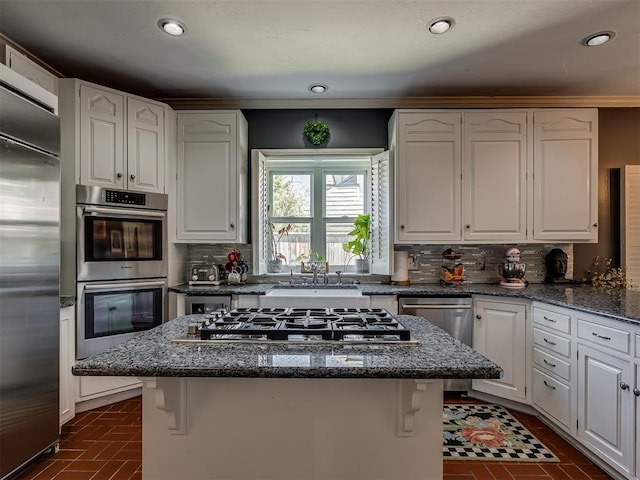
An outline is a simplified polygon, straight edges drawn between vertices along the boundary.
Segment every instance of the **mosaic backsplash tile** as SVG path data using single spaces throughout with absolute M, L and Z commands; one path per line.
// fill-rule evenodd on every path
M 426 284 L 439 283 L 442 264 L 451 265 L 441 254 L 449 248 L 462 254 L 460 261 L 464 267 L 464 278 L 467 283 L 490 284 L 500 282 L 499 264 L 505 262 L 505 252 L 507 248 L 515 246 L 521 251 L 521 261 L 527 265 L 525 279 L 530 283 L 543 283 L 545 275 L 545 255 L 553 248 L 561 248 L 568 255 L 567 279 L 573 279 L 573 244 L 522 244 L 520 245 L 426 245 L 397 246 L 395 250 L 406 250 L 415 261 L 416 269 L 409 271 L 409 279 L 412 284 Z M 227 261 L 227 255 L 233 248 L 237 248 L 243 259 L 252 267 L 252 244 L 189 244 L 187 251 L 187 262 L 200 261 L 206 256 L 213 263 L 224 265 Z M 388 283 L 389 277 L 366 275 L 359 279 L 364 283 Z M 262 276 L 250 278 L 249 282 L 272 282 L 282 276 Z

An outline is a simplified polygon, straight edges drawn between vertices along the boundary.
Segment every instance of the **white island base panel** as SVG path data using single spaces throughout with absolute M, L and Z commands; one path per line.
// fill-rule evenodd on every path
M 143 392 L 143 480 L 433 480 L 442 478 L 442 380 L 263 378 L 145 378 Z

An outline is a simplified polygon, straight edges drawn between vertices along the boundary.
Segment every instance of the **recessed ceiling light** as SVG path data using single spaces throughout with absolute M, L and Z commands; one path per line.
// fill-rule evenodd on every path
M 316 94 L 324 93 L 328 90 L 327 86 L 323 84 L 313 84 L 309 86 L 309 90 L 313 93 L 318 93 Z
M 439 17 L 430 21 L 428 28 L 429 32 L 436 35 L 443 34 L 450 30 L 454 27 L 455 23 L 454 19 L 450 17 Z
M 158 26 L 166 33 L 173 36 L 179 36 L 184 34 L 187 28 L 180 22 L 174 19 L 164 18 L 158 21 Z
M 605 31 L 590 35 L 584 39 L 580 42 L 585 46 L 593 47 L 601 45 L 606 43 L 613 39 L 617 35 L 612 31 Z

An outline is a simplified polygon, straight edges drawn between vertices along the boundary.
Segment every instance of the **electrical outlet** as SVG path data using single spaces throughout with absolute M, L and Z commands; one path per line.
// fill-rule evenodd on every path
M 416 254 L 412 255 L 408 255 L 408 270 L 418 270 L 418 257 L 420 257 Z

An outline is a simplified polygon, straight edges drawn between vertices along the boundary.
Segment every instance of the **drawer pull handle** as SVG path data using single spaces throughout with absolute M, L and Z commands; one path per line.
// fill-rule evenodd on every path
M 621 382 L 620 384 L 620 388 L 623 390 L 627 390 L 629 389 L 629 385 L 625 384 L 627 383 Z
M 558 345 L 554 342 L 552 342 L 545 338 L 543 338 L 544 342 L 545 342 L 550 345 L 554 346 Z
M 598 333 L 594 332 L 592 332 L 592 335 L 600 339 L 607 340 L 611 340 L 611 337 L 599 335 Z
M 549 388 L 553 390 L 556 390 L 556 387 L 552 385 L 550 385 L 545 381 L 547 380 L 543 380 L 544 385 Z
M 640 390 L 636 388 L 633 389 L 633 393 L 636 397 L 640 397 Z
M 556 320 L 551 318 L 549 318 L 545 316 L 543 316 L 543 320 L 544 319 L 550 322 L 556 323 Z
M 556 364 L 553 364 L 549 362 L 545 359 L 543 359 L 543 362 L 547 365 L 553 368 L 557 367 L 556 366 Z

